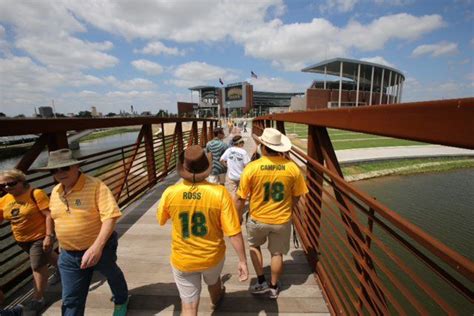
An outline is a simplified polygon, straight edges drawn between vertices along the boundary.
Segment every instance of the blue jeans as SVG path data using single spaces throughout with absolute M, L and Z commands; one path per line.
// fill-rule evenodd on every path
M 82 257 L 86 251 L 68 251 L 61 249 L 58 264 L 61 276 L 62 290 L 62 315 L 67 316 L 73 316 L 84 315 L 85 305 L 89 288 L 94 270 L 98 271 L 105 276 L 113 294 L 115 304 L 122 304 L 126 302 L 128 298 L 128 288 L 123 273 L 116 263 L 117 257 L 116 253 L 118 244 L 117 233 L 113 232 L 106 244 L 103 250 L 102 256 L 98 263 L 93 267 L 85 269 L 80 268 Z

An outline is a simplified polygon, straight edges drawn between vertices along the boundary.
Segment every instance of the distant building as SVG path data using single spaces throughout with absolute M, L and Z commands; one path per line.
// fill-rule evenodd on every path
M 92 117 L 97 117 L 99 116 L 97 110 L 98 109 L 94 106 L 92 106 L 91 109 L 91 113 Z
M 405 76 L 401 71 L 388 66 L 364 61 L 342 58 L 333 58 L 305 68 L 301 71 L 324 75 L 323 79 L 314 80 L 306 94 L 307 109 L 331 108 L 336 107 L 352 107 L 400 103 L 402 98 L 403 86 L 405 80 Z M 333 80 L 327 80 L 327 75 L 332 76 Z
M 235 112 L 239 116 L 250 113 L 260 114 L 274 112 L 285 112 L 289 110 L 291 98 L 295 96 L 304 95 L 302 92 L 288 93 L 257 91 L 253 91 L 253 85 L 245 81 L 243 82 L 232 83 L 223 87 L 205 86 L 199 86 L 188 88 L 192 91 L 197 91 L 199 94 L 199 101 L 195 110 L 195 115 L 200 117 L 221 115 L 228 116 Z
M 40 116 L 46 118 L 55 116 L 54 115 L 52 107 L 48 106 L 43 106 L 38 108 L 39 114 Z
M 198 104 L 194 103 L 186 102 L 179 102 L 177 103 L 178 111 L 178 116 L 181 117 L 191 117 L 195 116 L 194 111 L 198 109 Z

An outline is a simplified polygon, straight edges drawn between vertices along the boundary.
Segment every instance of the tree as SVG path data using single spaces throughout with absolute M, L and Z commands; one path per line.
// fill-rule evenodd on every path
M 7 117 L 5 116 L 7 115 L 2 112 L 0 112 L 0 117 Z
M 16 115 L 15 118 L 25 118 L 25 115 L 23 114 L 18 114 L 20 115 Z
M 92 113 L 89 111 L 80 111 L 76 116 L 76 117 L 80 117 L 87 118 L 92 117 Z
M 117 114 L 113 112 L 108 112 L 110 113 L 106 114 L 106 117 L 113 117 L 117 115 Z

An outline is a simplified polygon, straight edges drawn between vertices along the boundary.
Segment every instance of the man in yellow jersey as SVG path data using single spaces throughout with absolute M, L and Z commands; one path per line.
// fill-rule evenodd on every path
M 56 235 L 59 242 L 60 250 L 58 265 L 62 279 L 62 315 L 71 316 L 84 315 L 85 304 L 94 269 L 98 271 L 105 276 L 113 294 L 113 300 L 115 304 L 114 316 L 126 315 L 128 300 L 128 289 L 123 273 L 116 263 L 118 242 L 115 230 L 115 224 L 121 213 L 116 201 L 110 189 L 99 179 L 81 173 L 78 166 L 83 162 L 73 159 L 71 149 L 62 149 L 50 152 L 47 166 L 41 169 L 49 170 L 59 184 L 54 187 L 50 199 L 50 205 L 51 215 L 55 223 Z
M 304 178 L 298 166 L 293 162 L 285 158 L 281 153 L 289 151 L 291 147 L 291 141 L 277 130 L 272 128 L 266 128 L 260 138 L 262 157 L 248 164 L 242 173 L 238 190 L 236 204 L 240 215 L 242 212 L 246 199 L 250 198 L 249 218 L 247 222 L 247 232 L 251 258 L 258 278 L 257 283 L 249 289 L 254 294 L 268 293 L 271 298 L 277 298 L 280 290 L 279 279 L 283 271 L 283 260 L 282 255 L 288 253 L 290 244 L 292 208 L 298 201 L 300 197 L 308 192 Z M 263 260 L 260 247 L 268 240 L 268 248 L 271 254 L 271 283 L 267 284 L 263 271 Z
M 175 281 L 181 297 L 183 315 L 197 315 L 201 289 L 201 277 L 208 286 L 212 307 L 216 308 L 220 302 L 225 292 L 220 276 L 223 267 L 226 249 L 223 235 L 227 235 L 239 258 L 238 268 L 239 280 L 244 282 L 248 277 L 248 270 L 244 244 L 238 215 L 231 198 L 224 186 L 210 183 L 205 180 L 212 170 L 212 158 L 210 153 L 206 154 L 199 145 L 189 146 L 180 156 L 177 169 L 183 181 L 166 189 L 161 198 L 157 212 L 157 219 L 160 225 L 164 225 L 170 218 L 173 222 L 171 263 Z

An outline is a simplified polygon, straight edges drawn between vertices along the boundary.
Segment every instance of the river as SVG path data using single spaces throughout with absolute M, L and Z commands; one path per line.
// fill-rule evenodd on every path
M 132 132 L 113 135 L 85 142 L 80 142 L 80 149 L 72 151 L 76 157 L 88 155 L 98 152 L 130 144 L 133 144 L 136 140 L 138 134 L 138 130 L 137 132 Z M 14 167 L 21 157 L 22 156 L 1 160 L 0 161 L 0 170 L 10 169 Z M 45 149 L 39 156 L 34 163 L 31 168 L 34 168 L 46 165 L 47 159 L 47 152 Z

